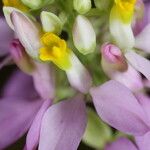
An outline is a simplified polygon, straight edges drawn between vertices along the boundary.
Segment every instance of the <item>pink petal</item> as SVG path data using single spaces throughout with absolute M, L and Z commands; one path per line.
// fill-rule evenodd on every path
M 150 132 L 149 132 L 143 136 L 136 137 L 136 142 L 140 150 L 149 150 L 150 148 Z
M 16 99 L 18 98 L 9 97 L 11 98 L 8 98 L 0 100 L 0 149 L 4 149 L 7 146 L 11 144 L 17 140 L 22 136 L 23 136 L 30 126 L 34 117 L 40 106 L 42 102 L 41 100 L 36 100 L 32 101 L 25 99 L 20 99 L 22 98 Z
M 141 31 L 143 32 L 139 32 L 141 33 L 137 35 L 136 38 L 135 43 L 135 47 L 144 51 L 150 53 L 150 41 L 149 43 L 150 35 L 150 23 Z
M 147 96 L 143 94 L 139 93 L 137 95 L 136 93 L 136 98 L 137 98 L 140 104 L 143 108 L 143 109 L 145 112 L 147 116 L 147 124 L 148 122 L 150 126 L 150 97 Z
M 139 55 L 132 51 L 128 52 L 125 54 L 125 56 L 129 62 L 134 68 L 140 72 L 149 80 L 150 80 L 150 68 L 149 70 L 150 66 L 150 61 Z
M 34 98 L 38 97 L 38 95 L 34 88 L 33 84 L 32 77 L 29 76 L 19 71 L 14 72 L 13 74 L 6 84 L 2 92 L 4 97 L 10 97 L 14 96 L 12 97 L 29 98 Z
M 36 63 L 36 69 L 34 73 L 32 75 L 34 83 L 35 88 L 39 94 L 42 98 L 47 100 L 48 99 L 54 99 L 55 95 L 55 78 L 54 71 L 50 65 L 48 64 Z
M 27 150 L 35 150 L 38 145 L 40 132 L 41 127 L 41 123 L 43 116 L 45 112 L 51 104 L 53 102 L 49 100 L 48 100 L 46 101 L 45 101 L 37 114 L 33 122 L 27 135 L 26 144 L 26 146 L 25 146 Z
M 50 107 L 45 114 L 42 121 L 41 133 L 40 137 L 39 150 L 67 150 L 65 149 L 72 150 L 77 150 L 77 148 L 83 135 L 86 125 L 86 111 L 85 104 L 82 97 L 76 97 L 71 100 L 63 101 Z
M 120 138 L 116 141 L 106 147 L 105 150 L 138 150 L 134 144 L 129 140 L 126 138 L 122 138 L 124 137 Z
M 126 71 L 118 72 L 120 71 L 115 71 L 110 74 L 111 79 L 115 80 L 121 83 L 130 89 L 130 90 L 135 91 L 139 90 L 143 88 L 143 82 L 140 74 L 141 73 L 137 72 L 129 63 L 128 68 Z
M 138 135 L 142 135 L 148 132 L 149 128 L 147 124 L 145 122 L 145 113 L 135 97 L 134 96 L 130 90 L 118 82 L 112 80 L 98 87 L 96 87 L 91 89 L 90 92 L 92 96 L 94 104 L 99 115 L 104 121 L 113 127 L 128 134 Z

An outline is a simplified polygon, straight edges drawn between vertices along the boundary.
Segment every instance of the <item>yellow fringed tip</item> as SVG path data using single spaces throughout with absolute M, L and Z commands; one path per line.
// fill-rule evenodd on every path
M 3 5 L 6 6 L 13 7 L 18 9 L 24 12 L 26 12 L 30 9 L 24 5 L 20 0 L 3 0 Z
M 58 36 L 52 33 L 45 33 L 41 38 L 41 42 L 43 45 L 43 47 L 39 49 L 39 56 L 40 60 L 45 61 L 51 61 L 55 64 L 60 68 L 63 70 L 69 69 L 71 67 L 70 56 L 71 51 L 67 48 L 67 44 L 66 44 L 65 40 L 60 39 Z
M 115 3 L 113 9 L 115 9 L 115 12 L 116 10 L 119 15 L 120 13 L 120 18 L 124 23 L 128 23 L 132 21 L 132 19 L 133 15 L 136 2 L 136 0 L 115 0 Z

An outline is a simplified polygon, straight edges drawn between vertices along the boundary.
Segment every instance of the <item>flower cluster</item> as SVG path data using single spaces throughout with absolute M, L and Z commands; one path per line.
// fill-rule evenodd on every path
M 96 149 L 115 150 L 150 150 L 150 98 L 147 91 L 150 87 L 150 62 L 148 58 L 150 51 L 150 2 L 142 0 L 43 0 L 3 0 L 3 13 L 5 14 L 0 16 L 0 26 L 1 30 L 0 45 L 0 56 L 4 59 L 0 64 L 0 69 L 11 64 L 15 64 L 19 69 L 12 74 L 10 78 L 2 89 L 0 96 L 0 149 L 4 149 L 27 133 L 24 150 L 65 150 L 77 150 L 81 140 L 86 144 Z M 134 144 L 127 138 L 130 137 L 137 142 Z M 116 130 L 114 135 L 112 126 Z

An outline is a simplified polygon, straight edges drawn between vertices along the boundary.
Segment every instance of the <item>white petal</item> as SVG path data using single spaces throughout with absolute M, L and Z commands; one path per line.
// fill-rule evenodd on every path
M 90 87 L 91 87 L 92 80 L 90 75 L 86 68 L 83 66 L 79 60 L 75 55 L 75 54 L 72 53 L 71 58 L 72 67 L 68 70 L 66 70 L 67 76 L 70 83 L 72 87 L 73 87 L 83 93 L 87 93 L 88 92 Z

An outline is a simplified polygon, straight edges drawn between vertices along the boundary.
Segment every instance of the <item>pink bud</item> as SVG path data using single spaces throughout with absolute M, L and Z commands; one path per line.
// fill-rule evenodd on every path
M 120 49 L 116 46 L 112 44 L 107 43 L 101 46 L 103 47 L 101 49 L 102 57 L 103 64 L 104 62 L 106 66 L 107 64 L 108 66 L 117 70 L 126 70 L 127 68 L 127 64 L 125 60 L 125 58 L 122 53 Z
M 131 90 L 134 91 L 138 90 L 143 88 L 143 85 L 142 80 L 140 75 L 131 65 L 127 64 L 126 60 L 123 54 L 119 48 L 112 44 L 104 44 L 101 49 L 102 57 L 102 58 L 101 62 L 103 70 L 107 76 L 111 79 L 118 81 L 123 84 Z
M 23 71 L 30 74 L 30 72 L 32 72 L 34 68 L 34 66 L 31 60 L 27 54 L 26 53 L 24 47 L 23 47 L 18 39 L 15 39 L 11 42 L 10 47 L 10 52 L 13 59 L 18 67 Z
M 19 62 L 22 58 L 23 57 L 23 53 L 26 53 L 24 51 L 24 47 L 23 47 L 18 39 L 15 39 L 11 42 L 10 47 L 10 51 L 13 58 L 16 62 Z

